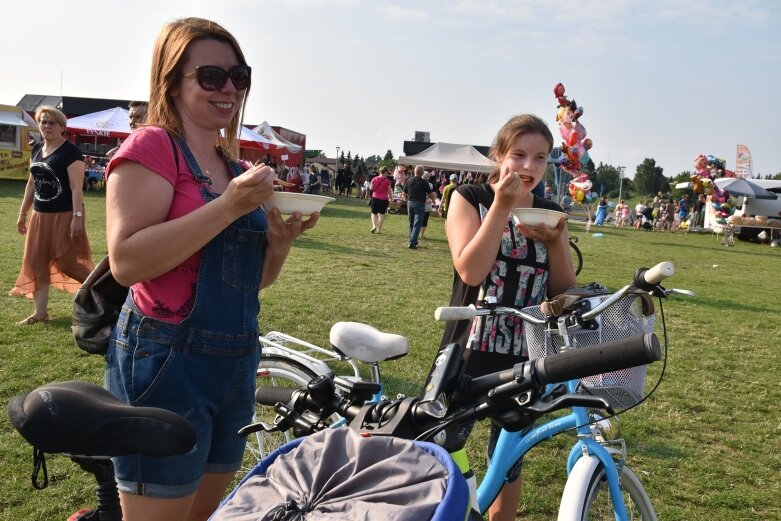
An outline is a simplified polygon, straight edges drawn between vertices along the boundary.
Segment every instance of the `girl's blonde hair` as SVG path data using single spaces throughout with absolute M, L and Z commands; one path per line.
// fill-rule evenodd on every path
M 488 176 L 487 183 L 493 183 L 499 179 L 501 162 L 516 140 L 521 136 L 527 134 L 539 134 L 543 136 L 549 144 L 549 154 L 553 147 L 553 136 L 545 121 L 535 115 L 527 114 L 512 116 L 498 132 L 489 151 L 489 157 L 497 163 L 497 165 L 493 172 Z
M 187 58 L 188 47 L 194 42 L 202 40 L 214 40 L 229 44 L 233 49 L 241 65 L 248 65 L 236 39 L 225 29 L 218 24 L 209 20 L 191 17 L 180 19 L 165 25 L 157 37 L 153 53 L 150 86 L 148 124 L 161 127 L 175 135 L 183 137 L 182 121 L 175 107 L 171 93 L 175 89 L 183 74 L 182 67 Z M 246 100 L 250 90 L 249 87 L 242 92 L 241 106 L 225 130 L 225 136 L 220 138 L 221 144 L 229 159 L 237 161 L 239 154 L 239 143 L 238 134 L 242 124 Z

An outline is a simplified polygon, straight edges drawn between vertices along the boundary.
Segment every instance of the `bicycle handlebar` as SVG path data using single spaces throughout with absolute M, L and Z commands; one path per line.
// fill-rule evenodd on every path
M 255 393 L 255 399 L 258 404 L 268 406 L 273 406 L 279 402 L 286 403 L 290 401 L 296 388 L 268 386 L 258 386 Z
M 462 387 L 466 392 L 460 401 L 459 411 L 448 411 L 447 417 L 432 417 L 417 398 L 406 398 L 385 403 L 357 404 L 334 392 L 322 393 L 322 381 L 329 377 L 321 376 L 312 381 L 307 389 L 259 387 L 256 392 L 256 401 L 263 405 L 275 405 L 279 413 L 290 409 L 300 414 L 312 411 L 320 420 L 336 412 L 351 421 L 359 417 L 362 425 L 355 428 L 367 428 L 370 432 L 399 435 L 394 432 L 383 431 L 380 420 L 386 423 L 397 413 L 396 405 L 404 404 L 405 416 L 394 423 L 394 429 L 399 429 L 407 436 L 427 432 L 434 425 L 447 422 L 455 416 L 460 421 L 485 418 L 497 413 L 505 413 L 509 403 L 501 401 L 533 390 L 538 397 L 547 384 L 554 383 L 647 364 L 662 359 L 659 341 L 654 334 L 651 333 L 591 346 L 575 349 L 532 361 L 516 364 L 513 368 L 472 379 Z M 278 402 L 286 405 L 279 407 Z
M 624 338 L 592 346 L 575 349 L 537 360 L 537 379 L 544 384 L 555 383 L 647 364 L 660 360 L 662 355 L 659 341 L 654 333 L 647 334 Z
M 670 262 L 665 261 L 657 264 L 651 268 L 639 268 L 635 274 L 633 282 L 625 286 L 605 299 L 601 304 L 582 314 L 582 320 L 591 320 L 628 295 L 637 291 L 647 292 L 655 290 L 661 281 L 675 273 L 674 265 Z M 546 324 L 546 320 L 535 317 L 515 308 L 506 307 L 484 308 L 477 308 L 473 305 L 467 306 L 445 306 L 435 309 L 434 318 L 439 321 L 448 321 L 471 320 L 478 316 L 484 316 L 494 314 L 504 314 L 516 316 L 533 324 L 542 325 Z
M 635 278 L 635 285 L 640 288 L 646 285 L 655 286 L 659 284 L 664 279 L 673 275 L 675 271 L 674 265 L 668 261 L 659 263 L 650 269 L 645 269 L 641 268 L 638 272 Z

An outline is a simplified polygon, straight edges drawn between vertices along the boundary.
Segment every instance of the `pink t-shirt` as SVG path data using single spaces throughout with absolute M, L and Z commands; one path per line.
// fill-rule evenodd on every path
M 372 179 L 370 187 L 372 191 L 372 197 L 379 200 L 390 200 L 388 195 L 390 184 L 390 180 L 386 177 L 382 175 L 378 175 L 378 176 Z
M 205 204 L 200 191 L 200 183 L 195 181 L 188 165 L 177 144 L 175 150 L 178 157 L 178 171 L 171 140 L 165 130 L 157 127 L 144 127 L 133 132 L 122 145 L 106 169 L 106 179 L 110 175 L 114 168 L 126 161 L 136 162 L 160 175 L 174 187 L 174 193 L 166 221 L 174 220 L 195 210 Z M 132 292 L 135 304 L 144 315 L 169 322 L 178 323 L 184 320 L 190 312 L 195 298 L 195 289 L 202 251 L 198 251 L 174 269 L 151 280 L 138 283 L 132 286 Z

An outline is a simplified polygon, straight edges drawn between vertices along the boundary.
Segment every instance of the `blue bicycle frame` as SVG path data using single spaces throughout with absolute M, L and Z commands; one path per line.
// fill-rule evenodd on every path
M 628 513 L 624 504 L 619 481 L 619 474 L 611 454 L 592 437 L 590 429 L 588 409 L 581 407 L 572 407 L 569 414 L 549 421 L 535 427 L 524 435 L 519 432 L 508 432 L 503 429 L 499 435 L 495 449 L 486 473 L 477 490 L 478 506 L 481 514 L 485 513 L 496 498 L 505 482 L 507 474 L 516 461 L 539 443 L 567 430 L 577 428 L 579 439 L 572 448 L 568 457 L 567 470 L 569 474 L 579 458 L 586 453 L 599 459 L 605 471 L 615 515 L 617 521 L 628 521 Z M 579 380 L 571 380 L 565 384 L 569 393 L 576 393 Z

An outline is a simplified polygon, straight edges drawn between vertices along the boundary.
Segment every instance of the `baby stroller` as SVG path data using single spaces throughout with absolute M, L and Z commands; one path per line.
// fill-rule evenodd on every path
M 394 196 L 389 204 L 389 213 L 394 214 L 407 214 L 407 205 L 406 201 L 399 197 Z
M 225 499 L 211 517 L 209 521 L 303 521 L 307 519 L 330 519 L 349 520 L 378 519 L 398 521 L 438 521 L 465 520 L 470 509 L 468 487 L 460 471 L 446 451 L 437 445 L 425 442 L 415 442 L 386 436 L 364 437 L 348 427 L 324 430 L 306 437 L 296 439 L 278 449 L 256 466 Z

